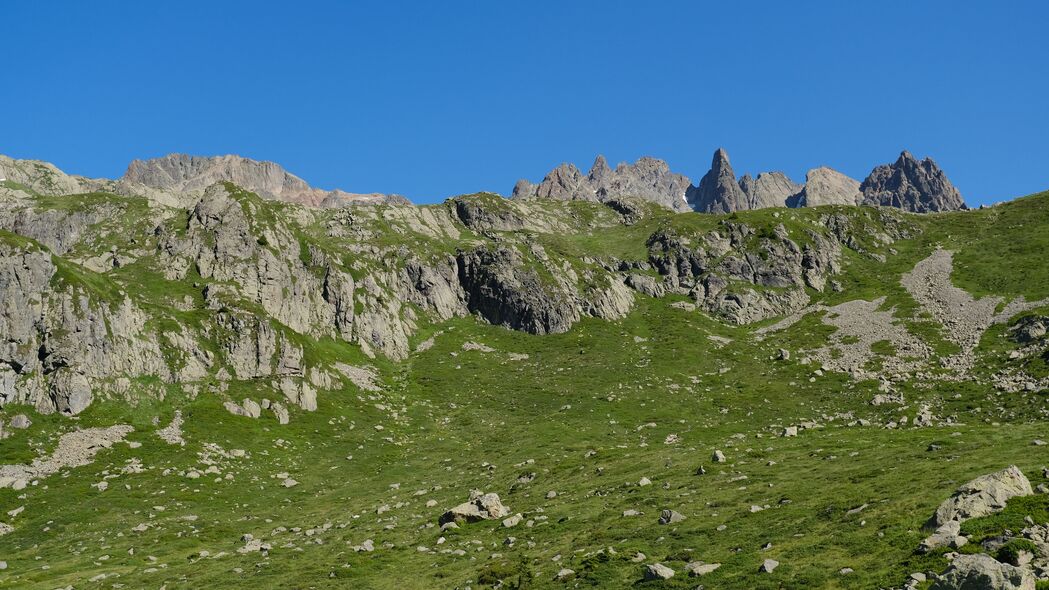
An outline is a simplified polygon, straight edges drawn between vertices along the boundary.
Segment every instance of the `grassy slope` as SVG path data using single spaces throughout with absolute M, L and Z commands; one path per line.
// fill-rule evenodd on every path
M 483 325 L 470 318 L 445 323 L 434 347 L 402 364 L 381 364 L 387 389 L 379 395 L 350 390 L 323 395 L 317 413 L 296 413 L 288 426 L 230 416 L 214 398 L 143 400 L 138 404 L 98 403 L 77 420 L 78 425 L 134 423 L 141 449 L 120 445 L 101 454 L 95 464 L 47 479 L 23 491 L 0 490 L 0 509 L 27 508 L 9 521 L 18 531 L 0 538 L 0 557 L 8 562 L 0 588 L 110 587 L 227 588 L 434 588 L 476 586 L 499 579 L 529 587 L 560 587 L 551 579 L 560 567 L 575 569 L 579 587 L 628 587 L 641 580 L 642 566 L 629 560 L 639 551 L 680 571 L 673 580 L 648 587 L 694 587 L 681 568 L 691 558 L 724 564 L 701 583 L 720 588 L 872 588 L 898 584 L 909 572 L 944 567 L 942 556 L 914 556 L 924 520 L 959 482 L 1015 462 L 1034 479 L 1045 460 L 1029 446 L 1046 431 L 1033 417 L 1046 406 L 1044 396 L 1031 394 L 1004 400 L 968 383 L 907 389 L 908 408 L 868 406 L 876 386 L 832 374 L 810 381 L 812 367 L 768 360 L 784 343 L 794 350 L 820 343 L 827 330 L 811 318 L 764 342 L 753 339 L 748 328 L 731 327 L 640 297 L 637 309 L 622 322 L 584 321 L 567 334 L 536 337 Z M 897 280 L 938 243 L 958 250 L 955 281 L 966 288 L 1042 297 L 1046 270 L 1038 251 L 1016 248 L 1011 268 L 1023 268 L 1025 279 L 994 265 L 996 244 L 1040 240 L 1018 221 L 1049 212 L 1049 196 L 1042 195 L 994 211 L 919 218 L 924 234 L 897 244 L 886 265 L 850 254 L 845 294 L 825 295 L 827 302 L 881 294 L 904 310 L 910 301 Z M 547 520 L 506 530 L 497 523 L 478 523 L 443 535 L 434 526 L 441 511 L 464 500 L 472 488 L 498 492 L 513 511 Z M 957 414 L 964 424 L 926 429 L 886 430 L 822 418 L 843 412 L 878 422 L 913 413 L 923 398 L 943 402 L 942 415 Z M 67 418 L 35 417 L 34 429 L 0 443 L 0 457 L 5 463 L 31 457 L 32 443 L 47 449 L 50 435 L 73 426 Z M 177 473 L 200 465 L 196 455 L 206 442 L 246 450 L 251 458 L 223 460 L 221 470 L 235 480 L 184 479 Z M 169 447 L 151 434 L 154 414 L 166 425 L 176 405 L 185 407 L 187 448 Z M 619 248 L 618 257 L 631 251 L 622 237 L 575 237 L 557 250 L 565 254 Z M 147 471 L 115 477 L 105 493 L 90 487 L 134 457 L 141 459 Z M 243 532 L 273 543 L 269 556 L 236 554 Z M 815 419 L 827 427 L 786 439 L 775 436 L 780 426 Z M 668 528 L 655 523 L 661 508 L 675 509 L 689 518 Z M 997 357 L 1007 344 L 999 331 L 985 338 L 985 349 Z M 771 576 L 756 571 L 766 556 L 783 563 Z M 340 356 L 343 348 L 328 342 L 308 354 Z M 484 342 L 498 352 L 461 351 L 465 341 Z M 285 489 L 272 475 L 286 471 L 301 484 Z M 355 553 L 351 546 L 373 538 L 375 553 Z M 729 455 L 728 464 L 710 464 L 715 447 Z M 635 241 L 649 226 L 619 230 Z M 465 549 L 464 557 L 417 550 Z M 525 471 L 538 474 L 532 483 L 514 486 Z M 304 531 L 327 522 L 331 529 L 308 537 Z M 721 349 L 708 334 L 734 339 Z M 819 211 L 803 211 L 799 223 L 809 223 Z M 141 534 L 130 530 L 144 521 L 155 525 Z M 662 444 L 668 433 L 681 436 L 677 445 Z M 625 509 L 642 510 L 644 516 L 623 518 Z M 302 530 L 272 535 L 278 525 Z M 201 550 L 229 556 L 199 559 Z M 511 361 L 510 353 L 528 353 L 528 360 Z M 845 512 L 865 503 L 869 506 L 856 516 Z M 767 505 L 768 509 L 751 514 L 750 505 Z M 635 486 L 644 475 L 655 485 Z M 703 464 L 708 474 L 692 475 Z

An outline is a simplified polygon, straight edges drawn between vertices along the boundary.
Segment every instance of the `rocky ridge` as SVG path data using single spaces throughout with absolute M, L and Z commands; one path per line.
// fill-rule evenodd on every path
M 571 164 L 562 164 L 536 185 L 526 180 L 519 181 L 512 193 L 513 198 L 550 198 L 564 200 L 607 200 L 626 197 L 640 197 L 678 211 L 687 210 L 718 214 L 776 207 L 811 207 L 827 205 L 855 205 L 886 206 L 919 213 L 965 209 L 961 196 L 934 162 L 928 158 L 919 162 L 906 150 L 895 163 L 876 167 L 863 184 L 826 166 L 809 170 L 804 184 L 796 184 L 781 172 L 765 172 L 753 177 L 747 173 L 738 179 L 725 150 L 719 148 L 714 154 L 710 170 L 693 186 L 687 177 L 671 173 L 665 162 L 644 157 L 634 166 L 622 164 L 611 172 L 600 155 L 590 173 L 585 177 Z M 683 186 L 685 194 L 685 204 L 678 197 Z M 614 176 L 617 180 L 613 183 L 605 180 Z M 642 170 L 659 171 L 645 174 Z

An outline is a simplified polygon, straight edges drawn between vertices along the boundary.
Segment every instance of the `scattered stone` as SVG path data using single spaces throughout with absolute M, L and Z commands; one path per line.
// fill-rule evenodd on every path
M 555 579 L 559 581 L 564 581 L 569 579 L 575 576 L 575 571 L 567 568 L 562 568 L 556 573 Z
M 779 563 L 778 561 L 771 559 L 765 559 L 759 568 L 759 572 L 766 573 L 771 573 L 778 567 Z

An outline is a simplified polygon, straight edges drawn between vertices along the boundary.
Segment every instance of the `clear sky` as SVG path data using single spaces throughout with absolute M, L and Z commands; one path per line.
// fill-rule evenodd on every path
M 420 203 L 483 189 L 508 194 L 518 177 L 537 181 L 563 160 L 587 170 L 598 152 L 614 163 L 654 155 L 698 183 L 717 147 L 725 146 L 737 173 L 782 170 L 799 182 L 807 169 L 825 164 L 862 180 L 876 164 L 893 161 L 903 148 L 936 159 L 972 206 L 1049 189 L 1049 2 L 880 1 L 652 2 L 581 1 L 267 2 L 263 1 L 95 2 L 5 2 L 0 40 L 0 154 L 51 161 L 69 173 L 118 177 L 131 159 L 181 152 L 204 155 L 232 153 L 278 162 L 315 186 L 361 192 L 398 192 Z

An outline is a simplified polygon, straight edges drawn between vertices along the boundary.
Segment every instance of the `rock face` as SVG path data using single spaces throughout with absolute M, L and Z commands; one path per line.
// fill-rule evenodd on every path
M 907 151 L 903 151 L 895 163 L 876 167 L 860 186 L 862 197 L 862 204 L 894 207 L 909 211 L 922 213 L 929 212 L 950 211 L 964 209 L 965 205 L 961 195 L 931 158 L 919 161 Z
M 503 247 L 495 249 L 480 248 L 470 252 L 461 252 L 457 257 L 459 281 L 465 294 L 467 308 L 494 324 L 535 334 L 564 333 L 584 315 L 612 319 L 623 318 L 633 305 L 633 296 L 621 279 L 600 276 L 580 277 L 570 268 L 551 268 L 541 259 L 547 256 L 542 251 L 536 250 L 540 257 L 529 265 L 524 255 L 515 248 Z M 577 285 L 581 279 L 591 286 L 584 295 Z
M 968 519 L 986 516 L 1002 510 L 1010 498 L 1021 496 L 1028 496 L 1034 493 L 1029 480 L 1015 465 L 1000 471 L 979 477 L 961 486 L 937 508 L 936 512 L 927 524 L 927 528 L 938 528 L 951 521 L 963 522 Z
M 726 220 L 718 230 L 699 235 L 683 235 L 668 230 L 658 232 L 649 239 L 650 261 L 673 290 L 689 294 L 701 308 L 734 323 L 745 324 L 798 310 L 809 301 L 805 287 L 823 291 L 830 276 L 840 271 L 840 248 L 836 242 L 815 234 L 808 236 L 814 242 L 802 246 L 792 239 L 782 225 L 760 237 L 752 227 Z M 758 251 L 743 252 L 754 237 L 759 244 Z
M 788 199 L 800 191 L 803 187 L 793 182 L 784 174 L 780 172 L 760 173 L 756 178 L 752 178 L 749 174 L 742 177 L 739 182 L 740 187 L 747 198 L 747 209 L 760 209 L 774 207 L 783 207 L 787 205 Z
M 947 571 L 931 585 L 930 590 L 1035 590 L 1035 578 L 1028 569 L 1002 563 L 985 554 L 962 554 L 955 557 Z
M 707 213 L 729 213 L 748 209 L 750 201 L 737 181 L 735 174 L 730 164 L 727 152 L 723 149 L 718 149 L 714 154 L 710 170 L 702 178 L 698 187 L 690 187 L 687 196 L 687 201 L 695 211 Z
M 132 161 L 121 180 L 156 188 L 183 193 L 198 194 L 217 182 L 230 182 L 258 194 L 264 198 L 302 204 L 317 207 L 341 207 L 349 205 L 383 203 L 410 204 L 405 198 L 398 195 L 348 193 L 340 190 L 327 191 L 310 187 L 304 180 L 288 172 L 274 162 L 258 161 L 233 155 L 206 157 L 177 154 L 172 154 L 161 158 Z
M 621 163 L 614 169 L 610 168 L 604 157 L 599 155 L 588 174 L 584 176 L 574 165 L 566 163 L 559 166 L 551 172 L 537 185 L 525 180 L 519 181 L 512 192 L 512 198 L 532 198 L 566 200 L 587 200 L 604 202 L 620 198 L 635 197 L 654 202 L 676 211 L 689 211 L 684 195 L 691 183 L 687 177 L 671 172 L 665 161 L 642 156 L 635 164 Z
M 799 191 L 788 200 L 788 207 L 813 207 L 827 205 L 857 205 L 861 197 L 860 188 L 860 182 L 830 168 L 820 167 L 810 170 L 806 175 L 806 181 Z

